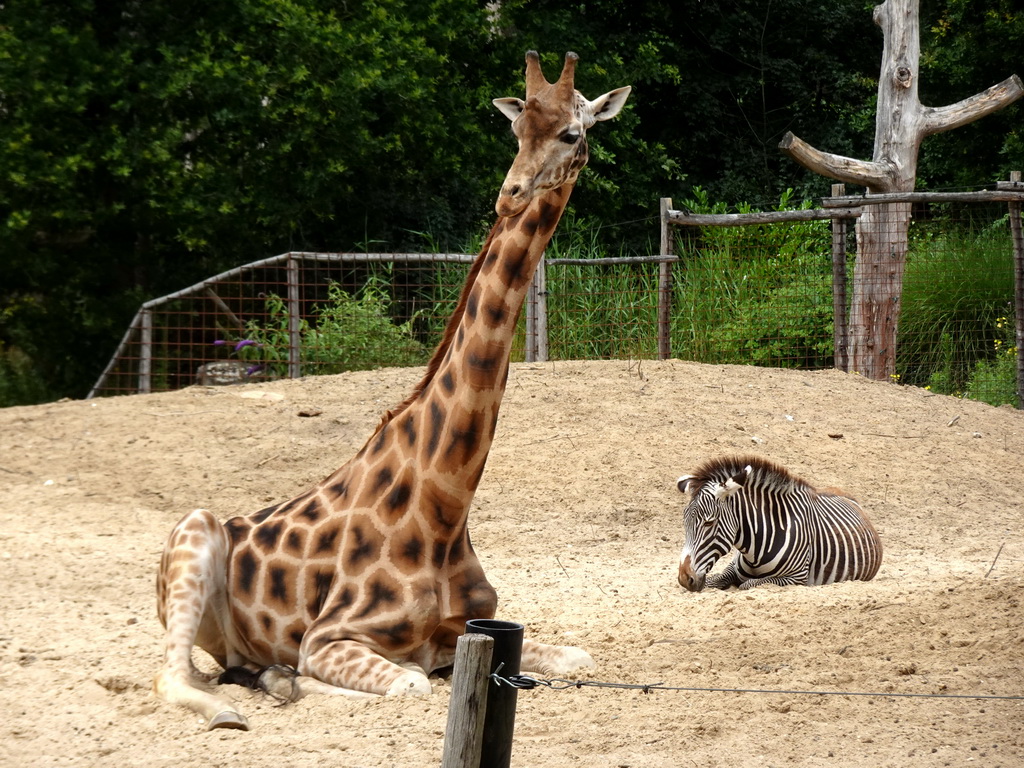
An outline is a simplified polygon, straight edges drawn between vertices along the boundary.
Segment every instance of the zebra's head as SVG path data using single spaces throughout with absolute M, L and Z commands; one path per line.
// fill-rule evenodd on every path
M 687 474 L 677 480 L 677 488 L 684 494 L 693 492 L 693 496 L 684 511 L 685 542 L 680 557 L 678 580 L 681 586 L 692 592 L 700 592 L 704 587 L 707 575 L 716 562 L 732 549 L 739 529 L 739 517 L 735 500 L 751 472 L 752 466 L 748 465 L 739 471 L 723 479 L 710 479 Z

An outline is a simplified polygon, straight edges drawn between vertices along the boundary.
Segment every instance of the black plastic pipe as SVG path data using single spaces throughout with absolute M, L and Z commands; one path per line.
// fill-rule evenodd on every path
M 492 681 L 487 687 L 486 710 L 484 720 L 480 768 L 506 768 L 510 766 L 518 689 L 510 685 L 499 685 Z M 466 632 L 486 635 L 494 639 L 490 675 L 500 668 L 500 676 L 505 677 L 520 674 L 524 626 L 518 623 L 496 620 L 479 619 L 466 621 Z

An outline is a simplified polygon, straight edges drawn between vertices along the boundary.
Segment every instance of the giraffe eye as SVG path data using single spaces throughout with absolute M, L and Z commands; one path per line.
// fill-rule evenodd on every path
M 566 144 L 572 145 L 578 142 L 581 135 L 578 133 L 572 132 L 568 132 L 560 137 L 560 141 Z

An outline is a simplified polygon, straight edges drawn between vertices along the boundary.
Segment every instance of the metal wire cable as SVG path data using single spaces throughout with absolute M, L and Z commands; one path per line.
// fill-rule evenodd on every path
M 524 675 L 511 675 L 504 677 L 499 674 L 503 663 L 489 676 L 497 685 L 505 685 L 522 690 L 544 687 L 554 690 L 579 689 L 584 687 L 638 690 L 646 694 L 657 691 L 740 693 L 791 695 L 843 696 L 906 698 L 959 699 L 982 700 L 1024 700 L 1024 696 L 1018 695 L 954 694 L 836 691 L 737 688 L 667 686 L 662 683 L 646 684 L 633 684 L 598 681 L 574 681 L 560 678 L 540 679 Z

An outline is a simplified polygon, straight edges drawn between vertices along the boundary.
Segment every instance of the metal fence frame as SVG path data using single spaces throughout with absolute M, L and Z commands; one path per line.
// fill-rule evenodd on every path
M 163 305 L 180 298 L 195 297 L 204 294 L 227 314 L 231 312 L 215 291 L 217 284 L 228 279 L 262 267 L 285 266 L 288 276 L 289 332 L 291 339 L 289 347 L 288 378 L 297 378 L 302 375 L 299 357 L 301 347 L 300 332 L 300 313 L 297 309 L 298 301 L 298 261 L 303 260 L 350 263 L 428 263 L 441 262 L 470 264 L 475 259 L 475 255 L 444 253 L 439 254 L 397 253 L 380 254 L 370 253 L 288 252 L 237 267 L 210 277 L 185 289 L 143 303 L 104 370 L 88 394 L 87 399 L 94 398 L 103 387 L 121 355 L 126 350 L 135 334 L 140 334 L 141 344 L 138 393 L 151 393 L 152 329 L 152 313 Z

